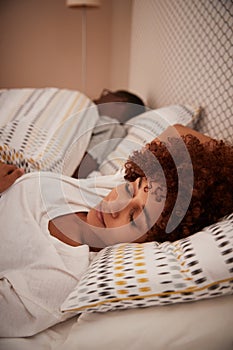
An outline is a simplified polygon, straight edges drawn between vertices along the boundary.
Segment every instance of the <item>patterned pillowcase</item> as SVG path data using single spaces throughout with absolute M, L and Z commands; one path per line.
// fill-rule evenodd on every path
M 161 134 L 169 125 L 180 124 L 194 129 L 197 122 L 202 113 L 201 107 L 193 108 L 189 106 L 173 105 L 157 109 L 148 111 L 140 115 L 130 119 L 127 123 L 128 129 L 128 133 L 117 146 L 116 149 L 109 154 L 104 162 L 99 167 L 100 174 L 105 175 L 112 174 L 119 170 L 124 164 L 128 158 L 129 154 L 136 150 L 137 150 Z
M 74 311 L 78 313 L 85 312 L 103 312 L 111 310 L 144 307 L 194 301 L 233 293 L 233 213 L 231 215 L 219 222 L 190 237 L 172 243 L 168 242 L 160 244 L 155 242 L 140 244 L 120 244 L 108 247 L 99 252 L 76 287 L 61 306 L 61 311 Z
M 4 162 L 4 163 L 16 165 L 18 167 L 24 169 L 25 173 L 27 173 L 33 171 L 39 171 L 41 167 L 39 162 L 34 160 L 35 159 L 25 157 L 24 153 L 20 151 L 15 150 L 15 149 L 4 144 L 5 145 L 0 145 L 0 161 Z

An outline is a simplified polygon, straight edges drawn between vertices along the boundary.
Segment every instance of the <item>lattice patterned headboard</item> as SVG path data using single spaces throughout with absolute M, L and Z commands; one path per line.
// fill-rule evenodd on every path
M 172 104 L 181 104 L 200 105 L 204 108 L 205 114 L 198 126 L 199 130 L 208 134 L 213 137 L 219 137 L 233 141 L 233 0 L 134 0 L 133 8 L 132 40 L 130 70 L 130 89 L 138 92 L 147 102 L 150 107 L 156 108 Z

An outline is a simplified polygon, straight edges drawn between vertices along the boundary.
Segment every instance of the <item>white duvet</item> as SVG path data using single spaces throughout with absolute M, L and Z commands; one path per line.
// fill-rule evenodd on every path
M 119 350 L 198 350 L 232 350 L 233 340 L 232 323 L 233 325 L 233 296 L 227 296 L 216 298 L 197 302 L 164 306 L 159 306 L 142 309 L 137 309 L 109 312 L 101 314 L 83 314 L 80 318 L 75 317 L 32 337 L 26 338 L 13 338 L 9 339 L 5 338 L 0 339 L 0 349 L 9 350 L 29 350 L 33 349 L 40 350 Z
M 26 158 L 30 160 L 31 166 L 34 162 L 36 169 L 47 171 L 51 171 L 71 176 L 82 159 L 89 144 L 92 132 L 99 118 L 98 111 L 95 104 L 86 96 L 80 92 L 65 89 L 49 88 L 41 89 L 26 88 L 18 89 L 0 90 L 0 145 L 5 145 L 12 152 L 18 152 Z M 12 154 L 8 153 L 7 156 L 13 163 L 18 159 L 11 159 Z

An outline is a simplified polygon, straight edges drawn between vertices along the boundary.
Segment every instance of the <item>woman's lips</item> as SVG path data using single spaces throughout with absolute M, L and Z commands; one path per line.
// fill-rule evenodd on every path
M 103 214 L 101 210 L 101 206 L 100 206 L 96 209 L 97 217 L 103 226 L 106 227 L 104 220 Z

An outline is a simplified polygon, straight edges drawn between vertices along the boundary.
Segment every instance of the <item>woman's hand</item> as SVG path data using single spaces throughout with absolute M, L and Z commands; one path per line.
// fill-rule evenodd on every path
M 17 178 L 21 177 L 24 173 L 24 170 L 19 168 L 16 166 L 3 163 L 0 160 L 0 193 L 6 190 L 15 182 Z

